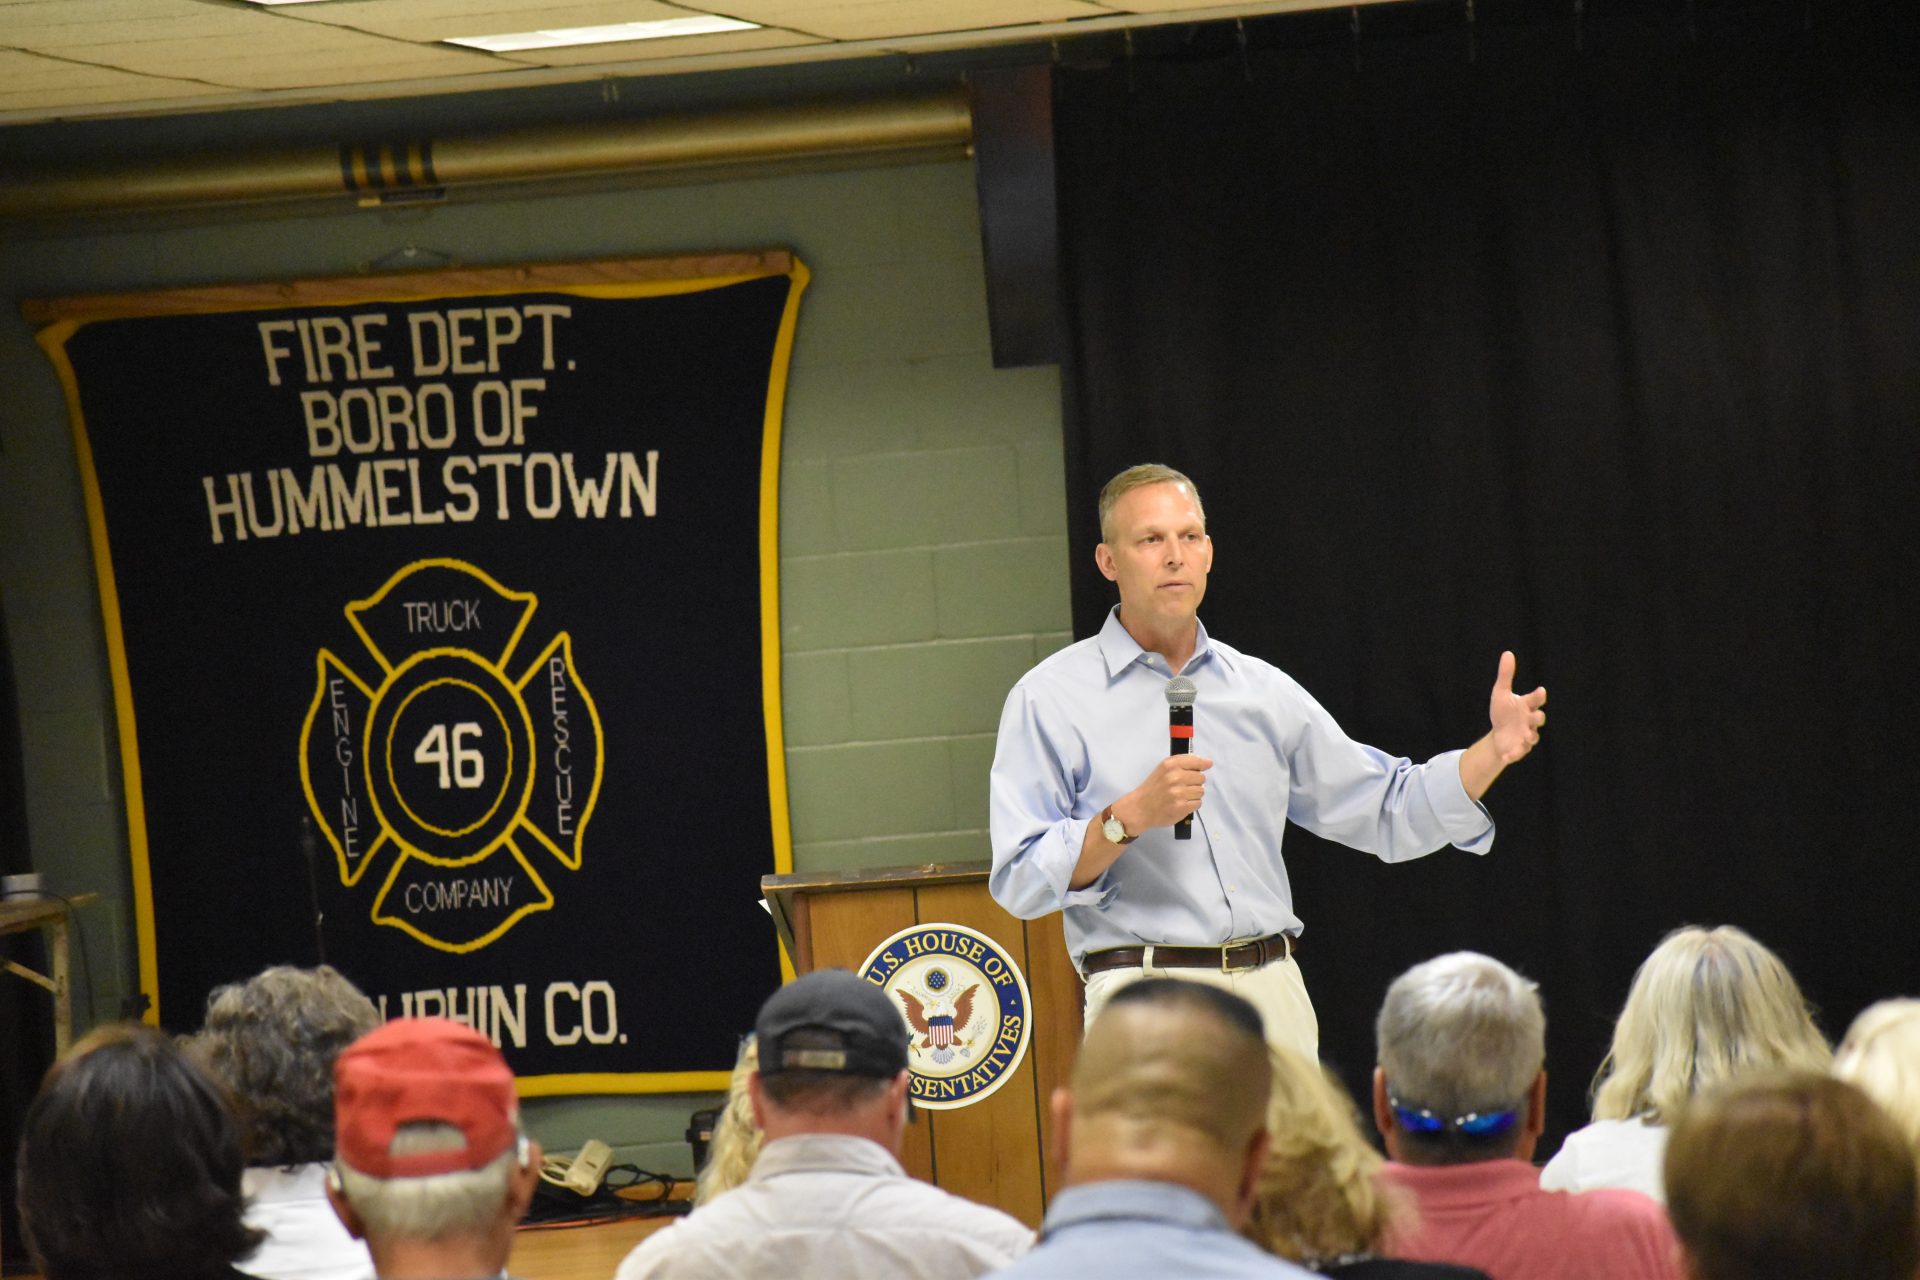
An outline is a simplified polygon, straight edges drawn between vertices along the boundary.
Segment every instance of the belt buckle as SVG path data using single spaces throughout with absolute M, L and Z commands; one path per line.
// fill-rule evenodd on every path
M 1223 946 L 1220 955 L 1220 970 L 1223 975 L 1229 976 L 1236 973 L 1250 971 L 1261 966 L 1259 940 L 1256 939 L 1245 943 Z M 1228 954 L 1236 946 L 1253 948 L 1254 958 L 1251 963 L 1235 966 L 1229 963 Z

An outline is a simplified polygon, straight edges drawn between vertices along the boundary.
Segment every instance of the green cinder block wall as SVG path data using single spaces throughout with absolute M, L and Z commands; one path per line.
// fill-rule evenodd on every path
M 814 273 L 798 329 L 784 430 L 780 524 L 784 708 L 795 864 L 806 871 L 986 857 L 986 776 L 1001 698 L 1021 671 L 1070 639 L 1058 378 L 1055 369 L 995 370 L 990 361 L 977 208 L 970 166 L 949 162 L 558 196 L 462 199 L 432 209 L 204 215 L 64 234 L 0 232 L 0 589 L 19 688 L 32 857 L 57 888 L 101 890 L 105 901 L 84 914 L 88 990 L 78 997 L 82 1017 L 112 1018 L 135 984 L 117 739 L 80 487 L 59 389 L 16 305 L 26 297 L 336 274 L 447 257 L 467 265 L 784 246 L 793 248 Z M 597 1136 L 642 1168 L 686 1175 L 692 1166 L 682 1131 L 702 1095 L 537 1100 L 528 1104 L 529 1126 L 550 1150 L 570 1150 Z

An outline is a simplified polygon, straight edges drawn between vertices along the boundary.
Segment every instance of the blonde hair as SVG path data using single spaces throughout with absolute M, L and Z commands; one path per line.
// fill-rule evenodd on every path
M 1799 1069 L 1825 1073 L 1831 1065 L 1831 1051 L 1791 973 L 1776 955 L 1739 928 L 1686 926 L 1671 932 L 1640 966 L 1616 1026 L 1612 1044 L 1595 1077 L 1592 1109 L 1595 1120 L 1637 1118 L 1668 1125 L 1696 1093 L 1754 1068 Z
M 1268 1116 L 1271 1144 L 1245 1233 L 1266 1250 L 1288 1260 L 1311 1265 L 1376 1251 L 1393 1227 L 1400 1225 L 1409 1207 L 1375 1177 L 1383 1160 L 1363 1136 L 1355 1106 L 1339 1083 L 1315 1063 L 1289 1049 L 1270 1050 L 1273 1081 Z
M 1832 1074 L 1859 1087 L 1881 1105 L 1903 1133 L 1916 1155 L 1920 1157 L 1920 1000 L 1905 998 L 1880 1001 L 1861 1012 L 1847 1032 L 1834 1061 Z
M 708 1203 L 745 1181 L 757 1158 L 762 1142 L 762 1133 L 755 1123 L 747 1086 L 748 1078 L 758 1067 L 757 1041 L 750 1035 L 744 1042 L 730 1078 L 727 1100 L 713 1133 L 705 1163 L 696 1176 L 693 1203 L 698 1206 Z
M 1205 520 L 1204 505 L 1192 480 L 1183 473 L 1163 464 L 1147 463 L 1127 468 L 1110 479 L 1102 489 L 1098 499 L 1098 514 L 1102 540 L 1109 543 L 1113 540 L 1112 512 L 1119 499 L 1130 491 L 1157 484 L 1170 483 L 1184 486 L 1192 500 L 1204 527 Z

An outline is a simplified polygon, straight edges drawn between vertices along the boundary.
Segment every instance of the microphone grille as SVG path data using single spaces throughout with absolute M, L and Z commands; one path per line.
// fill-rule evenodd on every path
M 1184 676 L 1176 676 L 1169 681 L 1165 687 L 1165 696 L 1170 708 L 1190 707 L 1194 704 L 1197 693 L 1197 688 L 1192 680 Z

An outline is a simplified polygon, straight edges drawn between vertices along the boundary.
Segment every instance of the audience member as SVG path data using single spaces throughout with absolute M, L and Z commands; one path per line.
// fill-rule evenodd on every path
M 1420 1220 L 1417 1227 L 1392 1233 L 1393 1251 L 1402 1256 L 1476 1266 L 1498 1280 L 1664 1280 L 1676 1276 L 1673 1237 L 1659 1205 L 1638 1192 L 1602 1189 L 1582 1196 L 1544 1190 L 1530 1161 L 1544 1122 L 1544 1012 L 1534 985 L 1497 960 L 1466 951 L 1435 958 L 1411 969 L 1391 983 L 1377 1021 L 1378 1058 L 1373 1087 L 1373 1115 L 1391 1157 L 1381 1175 L 1414 1194 Z
M 1440 1264 L 1404 1261 L 1381 1256 L 1390 1224 L 1403 1220 L 1411 1206 L 1405 1197 L 1376 1180 L 1382 1159 L 1363 1136 L 1357 1111 L 1343 1087 L 1315 1062 L 1289 1049 L 1272 1049 L 1273 1090 L 1266 1118 L 1272 1141 L 1259 1181 L 1245 1234 L 1277 1255 L 1326 1275 L 1351 1280 L 1487 1280 L 1479 1270 Z
M 1591 1124 L 1570 1135 L 1542 1173 L 1541 1186 L 1556 1190 L 1584 1191 L 1601 1187 L 1625 1187 L 1662 1200 L 1661 1160 L 1671 1119 L 1693 1094 L 1747 1070 L 1779 1067 L 1825 1071 L 1832 1055 L 1794 978 L 1777 956 L 1737 927 L 1687 927 L 1671 932 L 1640 966 L 1617 1024 L 1611 1047 L 1595 1078 Z
M 1920 1257 L 1916 1220 L 1916 1169 L 1911 1149 L 1890 1118 L 1861 1091 L 1844 1082 L 1805 1072 L 1748 1075 L 1699 1098 L 1677 1117 L 1664 1159 L 1671 1217 L 1693 1280 L 1913 1280 Z
M 514 1229 L 530 1202 L 539 1174 L 538 1147 L 520 1131 L 514 1078 L 498 1050 L 484 1037 L 464 1025 L 440 1018 L 399 1018 L 362 1037 L 340 1054 L 335 1065 L 336 1159 L 328 1196 L 350 1234 L 367 1242 L 380 1280 L 456 1280 L 500 1276 L 511 1251 Z
M 742 1046 L 730 1078 L 727 1099 L 712 1133 L 705 1163 L 697 1174 L 692 1203 L 698 1208 L 741 1184 L 751 1171 L 762 1144 L 762 1135 L 754 1119 L 748 1081 L 758 1065 L 757 1040 L 749 1035 Z
M 1310 1274 L 1263 1251 L 1238 1233 L 1247 1221 L 1268 1145 L 1265 1121 L 1270 1076 L 1261 1016 L 1246 1000 L 1216 987 L 1167 979 L 1146 979 L 1117 990 L 1091 1023 L 1076 1059 L 1070 1084 L 1052 1097 L 1055 1140 L 1064 1153 L 1065 1187 L 1051 1199 L 1039 1248 L 1002 1274 L 1020 1280 L 1099 1276 L 1104 1280 L 1178 1276 L 1195 1280 L 1306 1277 Z
M 1861 1088 L 1889 1114 L 1920 1159 L 1920 999 L 1895 999 L 1882 1001 L 1861 1012 L 1847 1032 L 1834 1062 L 1833 1074 Z
M 229 1280 L 244 1275 L 232 1265 L 253 1251 L 259 1235 L 243 1223 L 242 1158 L 239 1128 L 217 1083 L 163 1034 L 151 1028 L 124 1025 L 102 1028 L 84 1038 L 50 1069 L 26 1117 L 18 1158 L 20 1215 L 29 1251 L 48 1280 Z
M 220 987 L 210 995 L 204 1027 L 187 1045 L 227 1088 L 242 1126 L 248 1225 L 266 1232 L 259 1249 L 241 1263 L 249 1272 L 269 1280 L 364 1280 L 374 1272 L 365 1244 L 348 1236 L 325 1195 L 328 1166 L 333 1157 L 333 1068 L 338 1052 L 380 1023 L 378 1011 L 343 975 L 325 965 L 312 970 L 276 965 L 245 982 Z
M 907 1176 L 897 1159 L 908 1118 L 908 1033 L 903 1017 L 878 987 L 844 970 L 821 970 L 779 989 L 763 1006 L 755 1024 L 759 1063 L 748 1079 L 749 1097 L 765 1142 L 744 1183 L 642 1242 L 618 1268 L 617 1280 L 656 1280 L 674 1277 L 892 1277 L 968 1280 L 1018 1256 L 1031 1244 L 1031 1231 L 999 1210 L 977 1205 Z

